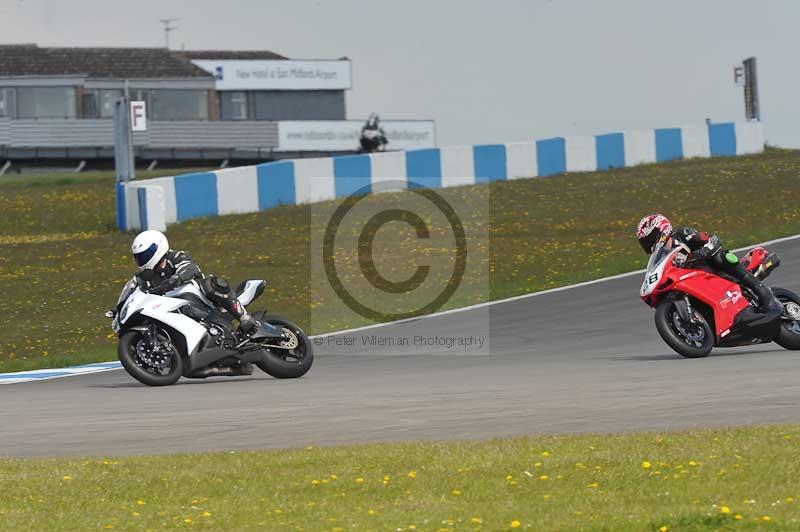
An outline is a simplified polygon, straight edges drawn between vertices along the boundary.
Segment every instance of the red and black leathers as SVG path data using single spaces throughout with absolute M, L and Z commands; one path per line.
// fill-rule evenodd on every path
M 740 284 L 750 289 L 758 297 L 759 307 L 762 311 L 768 307 L 773 298 L 771 290 L 737 262 L 730 262 L 726 259 L 727 251 L 722 249 L 722 242 L 716 235 L 702 232 L 690 227 L 676 227 L 670 236 L 674 241 L 685 245 L 692 251 L 686 261 L 688 267 L 702 263 L 706 264 L 712 268 L 723 272 L 738 280 Z

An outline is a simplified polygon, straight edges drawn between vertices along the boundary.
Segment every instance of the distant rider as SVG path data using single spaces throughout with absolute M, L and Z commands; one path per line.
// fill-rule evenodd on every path
M 137 235 L 132 244 L 132 251 L 137 267 L 137 275 L 147 270 L 152 270 L 155 275 L 148 281 L 150 292 L 163 294 L 195 279 L 207 298 L 213 303 L 229 312 L 234 318 L 239 320 L 239 330 L 248 333 L 254 331 L 260 324 L 247 313 L 245 308 L 232 293 L 230 286 L 225 279 L 211 275 L 205 276 L 197 265 L 186 252 L 170 250 L 166 235 L 158 231 L 148 230 Z
M 723 272 L 738 280 L 740 284 L 751 290 L 758 299 L 758 310 L 765 313 L 773 299 L 772 291 L 741 265 L 735 254 L 722 249 L 722 241 L 715 235 L 698 231 L 690 227 L 673 227 L 670 221 L 663 215 L 656 213 L 645 216 L 639 223 L 637 230 L 637 238 L 644 251 L 649 255 L 661 246 L 666 246 L 671 249 L 680 244 L 686 245 L 691 252 L 686 261 L 686 266 L 705 264 L 715 270 Z
M 369 152 L 379 151 L 383 151 L 388 143 L 385 133 L 380 124 L 380 118 L 376 113 L 372 113 L 369 117 L 366 123 L 362 128 L 360 142 L 362 150 Z

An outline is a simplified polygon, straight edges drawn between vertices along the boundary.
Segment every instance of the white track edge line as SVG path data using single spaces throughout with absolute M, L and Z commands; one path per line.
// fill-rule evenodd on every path
M 615 280 L 643 273 L 644 269 L 632 271 L 574 284 L 505 298 L 438 312 L 426 315 L 399 320 L 368 325 L 310 336 L 309 338 L 323 338 L 378 328 L 387 326 L 396 325 L 458 313 L 545 295 Z M 733 252 L 739 252 L 761 246 L 767 246 L 793 240 L 800 239 L 800 233 L 734 249 Z M 41 381 L 64 377 L 89 374 L 89 372 L 55 376 L 46 378 L 17 381 L 0 381 L 0 385 L 27 382 Z M 109 371 L 116 371 L 123 368 L 109 368 L 90 373 L 99 373 Z M 47 368 L 51 371 L 63 370 L 67 368 Z M 10 375 L 16 373 L 27 373 L 25 372 L 15 372 L 1 375 Z
M 468 311 L 540 296 L 606 282 L 644 273 L 646 269 L 641 269 L 569 285 L 514 296 L 447 310 L 425 315 L 387 322 L 372 324 L 354 328 L 330 332 L 312 336 L 309 338 L 322 338 L 377 328 L 392 325 L 396 325 Z M 739 252 L 761 246 L 767 246 L 792 240 L 800 239 L 800 234 L 796 234 L 746 246 L 732 250 L 734 252 Z

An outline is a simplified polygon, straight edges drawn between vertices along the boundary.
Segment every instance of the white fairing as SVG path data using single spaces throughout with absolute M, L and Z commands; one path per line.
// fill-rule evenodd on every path
M 167 325 L 173 328 L 185 337 L 188 354 L 192 354 L 195 350 L 206 333 L 206 328 L 194 320 L 182 314 L 173 311 L 189 303 L 185 300 L 168 296 L 188 291 L 181 289 L 172 291 L 163 296 L 145 293 L 137 288 L 130 295 L 121 310 L 118 319 L 117 326 L 122 325 L 139 310 L 144 315 Z M 195 286 L 191 293 L 199 292 Z
M 238 297 L 239 302 L 243 305 L 246 306 L 254 300 L 258 289 L 264 281 L 262 280 L 249 280 L 245 282 L 245 287 L 243 291 Z

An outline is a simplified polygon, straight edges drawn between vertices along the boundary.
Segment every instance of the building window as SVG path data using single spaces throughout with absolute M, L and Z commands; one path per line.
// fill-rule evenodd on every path
M 102 90 L 88 90 L 83 93 L 83 116 L 86 118 L 113 118 L 114 108 L 115 103 L 122 95 L 122 90 L 112 89 L 106 89 Z
M 77 107 L 75 87 L 19 87 L 17 91 L 18 118 L 75 118 Z
M 345 120 L 345 102 L 344 91 L 334 90 L 266 90 L 264 91 L 252 91 L 250 95 L 252 99 L 253 118 L 257 120 Z
M 0 117 L 5 117 L 16 118 L 16 94 L 14 88 L 0 88 Z
M 246 120 L 248 117 L 248 104 L 247 93 L 243 91 L 226 91 L 220 92 L 221 110 L 221 120 Z
M 155 89 L 149 91 L 148 114 L 152 120 L 208 120 L 208 92 L 204 90 L 187 90 Z

